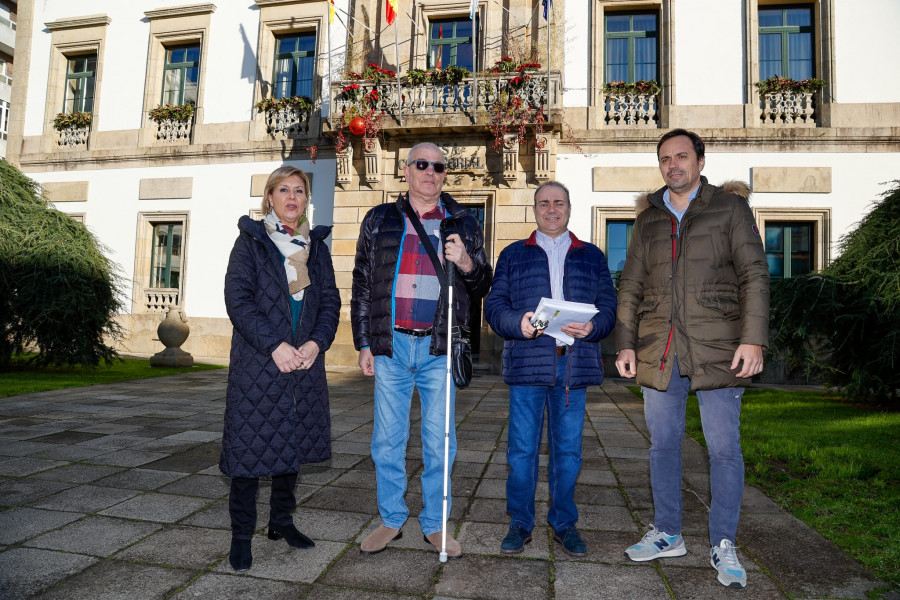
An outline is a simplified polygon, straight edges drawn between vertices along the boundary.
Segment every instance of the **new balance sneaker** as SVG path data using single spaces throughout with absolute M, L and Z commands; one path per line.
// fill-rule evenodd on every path
M 625 556 L 631 560 L 639 562 L 653 560 L 658 558 L 684 556 L 687 551 L 681 534 L 673 536 L 658 530 L 651 524 L 651 529 L 645 534 L 640 542 L 628 548 L 625 552 Z
M 747 584 L 747 578 L 745 570 L 737 558 L 735 545 L 729 540 L 723 539 L 718 546 L 711 547 L 711 554 L 710 563 L 718 572 L 718 580 L 722 585 L 732 588 L 744 588 Z

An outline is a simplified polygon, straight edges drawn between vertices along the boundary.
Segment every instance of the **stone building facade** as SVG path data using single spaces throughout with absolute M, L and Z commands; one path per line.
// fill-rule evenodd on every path
M 8 157 L 42 185 L 57 207 L 84 221 L 108 248 L 125 275 L 129 312 L 121 317 L 129 334 L 121 350 L 149 354 L 161 349 L 154 332 L 168 303 L 184 307 L 193 332 L 184 347 L 196 357 L 226 357 L 231 332 L 222 297 L 224 272 L 239 216 L 258 211 L 265 174 L 286 161 L 312 173 L 313 222 L 335 224 L 330 244 L 344 303 L 341 327 L 328 361 L 333 365 L 356 365 L 349 324 L 351 274 L 359 224 L 366 211 L 405 190 L 402 169 L 409 148 L 423 140 L 443 147 L 450 160 L 446 191 L 477 211 L 484 224 L 487 252 L 493 261 L 510 242 L 528 236 L 535 227 L 530 207 L 536 185 L 559 179 L 572 190 L 572 232 L 607 251 L 612 271 L 619 270 L 634 214 L 634 196 L 662 185 L 655 159 L 656 141 L 665 130 L 685 126 L 708 140 L 705 174 L 713 184 L 736 178 L 751 183 L 758 224 L 765 233 L 773 276 L 790 276 L 822 268 L 835 256 L 837 243 L 899 172 L 900 156 L 900 80 L 900 39 L 891 34 L 900 22 L 900 5 L 892 0 L 871 0 L 863 23 L 852 0 L 817 0 L 777 3 L 766 0 L 555 0 L 545 18 L 540 0 L 478 1 L 474 24 L 469 1 L 398 0 L 394 24 L 387 24 L 384 0 L 337 0 L 331 26 L 327 0 L 267 0 L 217 4 L 170 0 L 111 3 L 94 0 L 20 1 Z M 57 132 L 53 119 L 86 100 L 76 92 L 91 77 L 91 122 L 79 132 Z M 819 79 L 821 88 L 761 95 L 756 83 L 775 74 L 796 80 Z M 449 66 L 463 66 L 478 73 L 447 84 L 406 77 L 411 69 L 447 72 Z M 172 123 L 153 121 L 151 111 L 172 99 L 193 104 L 191 118 Z M 352 135 L 346 127 L 350 117 L 374 107 L 381 120 L 376 134 Z M 311 104 L 298 109 L 258 110 L 254 105 L 265 98 L 307 95 Z M 496 367 L 499 343 L 481 320 L 480 362 Z M 369 64 L 401 78 L 362 78 Z M 606 85 L 618 81 L 656 81 L 648 87 Z M 506 117 L 507 131 L 489 128 Z M 524 112 L 507 108 L 516 97 Z M 378 99 L 360 100 L 375 89 Z

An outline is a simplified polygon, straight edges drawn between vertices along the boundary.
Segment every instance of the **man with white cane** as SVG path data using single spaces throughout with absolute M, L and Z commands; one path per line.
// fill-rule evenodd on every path
M 435 144 L 421 143 L 410 149 L 404 171 L 410 190 L 395 201 L 371 208 L 361 225 L 353 274 L 351 309 L 351 324 L 362 373 L 375 377 L 375 410 L 371 452 L 375 466 L 378 504 L 381 524 L 361 541 L 360 553 L 373 554 L 383 551 L 390 542 L 402 536 L 402 528 L 410 514 L 405 501 L 407 478 L 405 461 L 410 429 L 410 412 L 413 389 L 417 387 L 421 401 L 422 477 L 423 508 L 418 520 L 426 540 L 449 559 L 462 556 L 460 544 L 445 530 L 451 496 L 449 476 L 456 450 L 455 427 L 451 429 L 455 392 L 447 367 L 447 354 L 451 341 L 449 315 L 460 326 L 468 324 L 469 303 L 483 297 L 491 287 L 492 271 L 483 248 L 483 234 L 474 215 L 441 190 L 447 173 L 444 154 Z M 460 271 L 445 293 L 427 246 L 450 272 Z

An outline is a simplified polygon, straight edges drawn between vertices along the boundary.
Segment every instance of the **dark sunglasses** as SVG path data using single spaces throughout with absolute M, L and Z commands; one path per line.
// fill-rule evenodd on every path
M 424 159 L 418 159 L 414 161 L 415 168 L 420 171 L 425 171 L 430 166 L 432 166 L 435 173 L 440 174 L 444 172 L 446 167 L 445 162 L 433 161 L 428 161 Z

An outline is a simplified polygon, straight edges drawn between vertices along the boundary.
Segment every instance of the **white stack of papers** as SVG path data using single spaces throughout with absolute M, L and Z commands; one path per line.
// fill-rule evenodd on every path
M 544 328 L 544 334 L 549 335 L 569 345 L 574 344 L 574 338 L 562 332 L 561 328 L 567 326 L 571 323 L 587 323 L 599 312 L 593 304 L 556 300 L 544 297 L 540 302 L 531 320 L 532 325 L 540 329 Z

